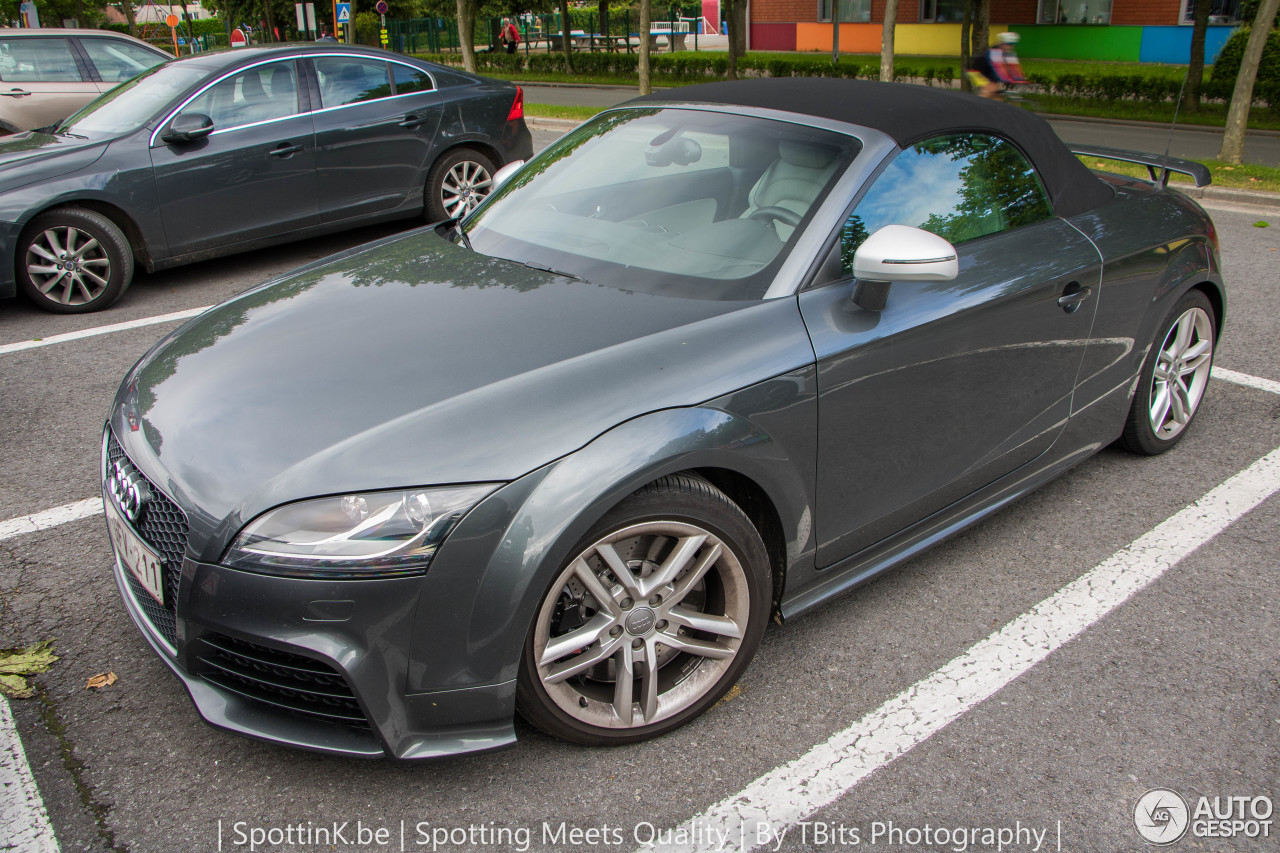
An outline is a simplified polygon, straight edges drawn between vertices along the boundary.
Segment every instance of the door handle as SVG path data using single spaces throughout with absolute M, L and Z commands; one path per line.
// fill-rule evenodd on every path
M 1079 308 L 1082 302 L 1090 296 L 1093 288 L 1083 287 L 1077 282 L 1073 282 L 1067 284 L 1058 300 L 1058 304 L 1068 314 L 1076 312 Z
M 410 114 L 397 124 L 401 127 L 410 128 L 415 128 L 422 123 L 422 119 L 414 114 Z
M 301 145 L 283 143 L 278 147 L 269 152 L 267 156 L 280 157 L 288 157 L 303 150 Z
M 0 95 L 16 98 L 24 97 L 29 95 L 32 93 L 15 87 L 7 92 L 0 92 Z

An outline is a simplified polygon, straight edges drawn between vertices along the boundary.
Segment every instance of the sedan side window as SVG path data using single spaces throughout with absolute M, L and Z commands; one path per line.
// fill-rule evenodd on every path
M 62 38 L 19 38 L 10 40 L 0 40 L 0 45 L 3 49 L 4 60 L 0 65 L 0 79 L 6 82 L 82 82 L 82 76 L 78 68 L 67 40 Z
M 166 59 L 141 46 L 118 39 L 95 37 L 81 37 L 80 43 L 87 53 L 104 82 L 121 82 L 129 79 L 162 62 Z
M 391 89 L 386 62 L 368 60 L 344 56 L 316 57 L 314 64 L 319 80 L 322 104 L 326 108 L 368 101 L 390 96 Z
M 891 224 L 911 225 L 936 234 L 955 244 L 1052 218 L 1053 213 L 1046 192 L 1032 165 L 1014 145 L 999 137 L 982 134 L 957 134 L 937 137 L 915 144 L 900 153 L 865 195 L 847 221 L 842 236 L 842 260 L 845 274 L 852 271 L 853 254 L 865 239 L 881 227 Z
M 395 88 L 395 94 L 400 95 L 421 92 L 433 91 L 435 87 L 431 77 L 421 70 L 397 63 L 391 63 Z
M 182 114 L 202 114 L 211 117 L 215 129 L 222 130 L 293 115 L 299 112 L 296 68 L 292 60 L 253 67 L 223 80 L 200 95 L 182 110 Z

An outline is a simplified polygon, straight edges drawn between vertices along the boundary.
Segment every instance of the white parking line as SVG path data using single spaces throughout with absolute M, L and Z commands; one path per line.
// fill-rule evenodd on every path
M 30 340 L 0 345 L 0 355 L 16 352 L 122 331 L 191 318 L 207 310 L 211 306 L 203 306 L 197 308 L 91 328 L 52 336 L 47 338 Z
M 0 849 L 17 853 L 58 853 L 59 846 L 51 826 L 40 794 L 28 765 L 22 745 L 14 726 L 8 701 L 0 696 Z
M 1168 570 L 1280 490 L 1280 451 L 1279 447 L 1065 587 L 949 663 L 797 759 L 770 772 L 673 831 L 671 838 L 687 842 L 656 848 L 670 853 L 721 850 L 747 851 L 764 844 L 774 845 L 780 833 L 840 798 L 870 774 L 897 759 L 1006 686 L 1163 575 Z
M 1276 394 L 1280 394 L 1280 382 L 1250 375 L 1215 366 L 1214 366 L 1211 373 L 1211 377 L 1243 386 Z
M 16 536 L 50 528 L 86 517 L 102 514 L 103 507 L 101 498 L 89 498 L 29 515 L 0 522 L 0 541 Z

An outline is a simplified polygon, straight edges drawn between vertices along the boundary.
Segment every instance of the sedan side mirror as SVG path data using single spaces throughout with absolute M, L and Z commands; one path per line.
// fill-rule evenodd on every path
M 173 119 L 161 137 L 166 143 L 176 143 L 196 141 L 209 136 L 214 130 L 213 122 L 209 116 L 197 113 L 183 113 Z
M 522 160 L 514 160 L 501 167 L 493 176 L 492 180 L 493 186 L 491 192 L 496 192 L 517 172 L 523 167 L 526 161 Z
M 902 225 L 888 225 L 879 229 L 866 239 L 856 251 L 853 262 L 853 272 L 858 281 L 852 298 L 858 305 L 869 310 L 882 310 L 885 304 L 891 282 L 898 281 L 928 282 L 953 280 L 958 274 L 958 257 L 954 246 L 943 238 L 918 228 Z

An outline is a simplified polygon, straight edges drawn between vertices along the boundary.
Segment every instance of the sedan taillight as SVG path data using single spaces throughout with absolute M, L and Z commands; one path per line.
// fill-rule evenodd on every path
M 524 118 L 524 99 L 522 87 L 517 86 L 515 98 L 507 116 L 507 121 L 512 121 Z

